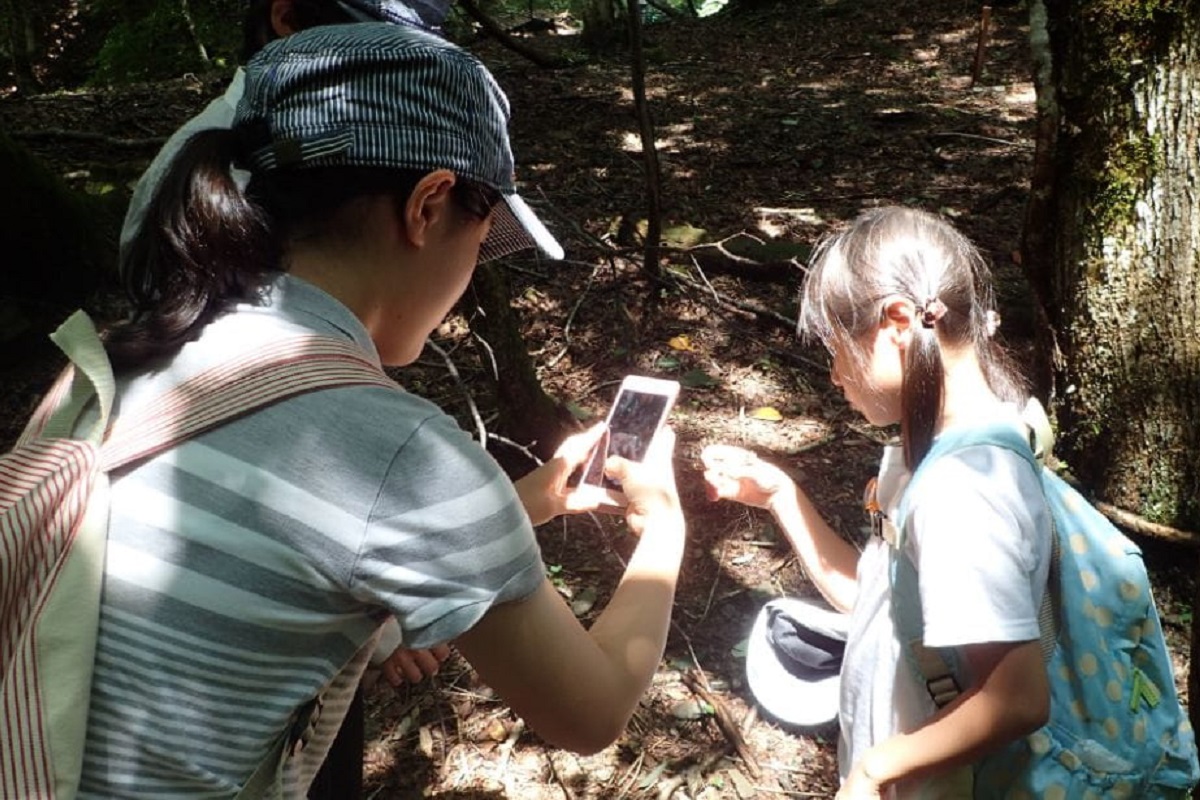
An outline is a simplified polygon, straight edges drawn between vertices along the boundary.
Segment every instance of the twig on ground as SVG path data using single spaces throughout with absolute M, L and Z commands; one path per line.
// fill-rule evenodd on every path
M 623 776 L 618 782 L 620 790 L 615 800 L 623 800 L 627 795 L 629 791 L 636 783 L 645 759 L 645 750 L 639 752 L 636 759 Z
M 1034 144 L 1023 142 L 1018 142 L 968 133 L 963 132 L 945 131 L 943 132 L 932 132 L 926 135 L 933 137 L 953 137 L 969 139 L 1014 147 L 1032 149 Z
M 489 432 L 486 434 L 487 440 L 499 442 L 519 452 L 537 466 L 541 466 L 545 463 L 526 446 L 512 440 L 499 434 Z M 530 443 L 530 446 L 536 445 L 536 441 Z
M 713 693 L 702 670 L 694 668 L 683 675 L 683 682 L 703 701 L 713 707 L 717 724 L 722 733 L 741 758 L 748 774 L 757 780 L 761 775 L 761 769 L 756 757 L 745 740 L 738 725 L 724 701 Z
M 714 766 L 724 758 L 724 753 L 719 752 L 711 755 L 699 763 L 695 764 L 659 785 L 658 796 L 659 800 L 668 800 L 694 776 L 703 776 L 712 770 Z
M 723 566 L 725 556 L 728 546 L 729 536 L 723 536 L 722 541 L 721 550 L 718 556 L 718 568 L 711 584 L 704 608 L 696 622 L 702 622 L 706 619 L 712 605 L 716 589 L 719 584 L 722 573 L 721 567 Z
M 730 299 L 717 294 L 713 301 L 702 300 L 707 303 L 714 302 L 723 310 L 735 312 L 745 317 L 761 321 L 774 323 L 789 331 L 795 331 L 797 327 L 797 320 L 787 317 L 772 310 L 748 301 Z M 707 293 L 712 287 L 711 283 L 706 286 L 688 276 L 675 271 L 666 271 L 664 275 L 669 275 L 671 279 Z
M 568 800 L 572 800 L 573 796 L 568 786 L 559 774 L 551 752 L 544 749 L 543 754 L 549 766 L 550 773 L 562 791 L 564 796 Z

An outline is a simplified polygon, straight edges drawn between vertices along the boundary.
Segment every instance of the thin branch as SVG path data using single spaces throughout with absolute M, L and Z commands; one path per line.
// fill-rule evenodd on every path
M 431 340 L 427 340 L 426 345 L 440 355 L 452 377 L 461 390 L 476 424 L 479 443 L 484 446 L 488 439 L 488 433 L 486 427 L 474 400 L 473 396 L 462 379 L 455 364 L 446 351 Z
M 574 319 L 590 290 L 601 267 L 601 264 L 595 264 L 584 288 L 569 314 L 563 327 L 563 346 L 559 353 L 550 359 L 546 365 L 552 369 L 569 351 L 571 342 L 570 335 L 570 329 Z
M 799 321 L 749 301 L 735 300 L 717 295 L 714 301 L 721 308 L 734 311 L 749 317 L 778 324 L 788 331 L 796 331 Z M 705 287 L 699 282 L 681 273 L 672 271 L 668 273 L 674 280 L 681 282 L 706 294 L 711 286 Z
M 954 137 L 981 141 L 1018 148 L 1033 149 L 1034 145 L 1031 143 L 1014 141 L 979 135 L 962 132 L 948 131 L 932 132 L 926 134 L 930 137 Z
M 756 780 L 761 774 L 761 768 L 756 757 L 742 735 L 740 727 L 734 719 L 725 702 L 713 692 L 702 670 L 694 669 L 688 671 L 683 678 L 684 683 L 703 701 L 713 707 L 718 726 L 729 743 L 742 759 L 748 774 Z

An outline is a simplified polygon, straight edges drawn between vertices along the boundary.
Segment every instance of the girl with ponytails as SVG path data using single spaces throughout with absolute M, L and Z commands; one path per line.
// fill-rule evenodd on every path
M 824 344 L 832 356 L 831 378 L 853 408 L 875 426 L 899 425 L 899 443 L 886 447 L 867 503 L 876 523 L 862 551 L 829 527 L 804 491 L 783 470 L 740 448 L 712 444 L 702 454 L 710 496 L 770 510 L 816 588 L 834 611 L 848 614 L 837 707 L 841 798 L 968 798 L 973 795 L 971 765 L 982 756 L 1043 726 L 1049 714 L 1049 686 L 1039 642 L 1039 615 L 1050 565 L 1051 525 L 1038 475 L 1017 453 L 992 445 L 970 446 L 932 459 L 911 493 L 903 491 L 940 436 L 963 427 L 1005 425 L 1024 431 L 1027 395 L 1019 375 L 993 337 L 997 319 L 988 271 L 975 247 L 942 218 L 920 211 L 895 207 L 869 210 L 819 246 L 803 289 L 800 331 Z M 962 654 L 964 681 L 929 679 L 917 661 L 949 651 Z M 896 618 L 914 610 L 924 619 L 923 641 L 901 643 Z M 897 598 L 892 591 L 897 569 L 915 568 L 920 593 Z

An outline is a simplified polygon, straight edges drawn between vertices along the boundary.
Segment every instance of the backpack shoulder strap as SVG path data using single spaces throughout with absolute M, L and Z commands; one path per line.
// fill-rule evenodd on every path
M 278 401 L 318 389 L 355 385 L 373 385 L 397 389 L 397 385 L 360 348 L 349 342 L 315 334 L 287 338 L 267 345 L 239 359 L 209 369 L 189 379 L 142 407 L 131 409 L 119 415 L 102 450 L 101 465 L 104 470 L 111 470 L 166 450 L 191 437 Z
M 997 424 L 948 430 L 938 437 L 904 490 L 895 522 L 897 537 L 891 556 L 892 613 L 897 635 L 908 660 L 924 682 L 931 698 L 939 708 L 950 702 L 962 692 L 963 664 L 954 648 L 932 648 L 924 645 L 924 628 L 916 568 L 904 546 L 915 488 L 929 467 L 939 458 L 965 448 L 977 446 L 995 446 L 1011 451 L 1022 457 L 1042 480 L 1044 467 L 1040 460 L 1048 455 L 1053 439 L 1044 413 L 1035 400 L 1022 415 L 1028 427 L 1024 432 L 1012 425 Z M 1038 613 L 1040 646 L 1044 661 L 1048 661 L 1055 649 L 1058 632 L 1058 594 L 1056 590 L 1061 548 L 1052 518 L 1050 573 Z
M 16 444 L 20 446 L 35 438 L 66 438 L 71 436 L 76 422 L 94 396 L 98 401 L 99 413 L 94 424 L 79 437 L 99 446 L 105 433 L 115 396 L 115 382 L 111 366 L 93 322 L 83 310 L 77 310 L 49 336 L 68 358 L 70 362 L 38 406 Z

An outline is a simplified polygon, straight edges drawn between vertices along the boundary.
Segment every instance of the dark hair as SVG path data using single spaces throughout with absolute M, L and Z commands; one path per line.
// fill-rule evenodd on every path
M 847 229 L 824 239 L 816 249 L 803 291 L 800 331 L 820 339 L 829 349 L 842 348 L 864 369 L 868 356 L 863 343 L 880 325 L 888 298 L 898 296 L 910 300 L 919 310 L 935 299 L 945 305 L 945 312 L 931 328 L 917 322 L 913 327 L 912 343 L 906 350 L 901 393 L 901 426 L 906 466 L 914 470 L 931 446 L 943 408 L 945 371 L 941 347 L 972 346 L 991 389 L 1003 400 L 1022 402 L 1028 398 L 1026 384 L 1006 350 L 992 337 L 995 306 L 989 269 L 975 246 L 944 219 L 924 211 L 890 206 L 864 212 Z
M 270 275 L 284 268 L 281 260 L 287 243 L 301 238 L 318 241 L 357 235 L 362 214 L 346 213 L 359 200 L 386 195 L 402 206 L 427 170 L 403 170 L 369 167 L 335 166 L 269 171 L 253 175 L 244 192 L 230 172 L 241 136 L 227 129 L 211 129 L 193 135 L 176 156 L 153 197 L 123 265 L 125 287 L 134 307 L 131 318 L 108 331 L 106 345 L 113 364 L 119 368 L 136 367 L 151 359 L 172 354 L 186 342 L 197 337 L 204 326 L 234 302 L 253 298 Z M 467 216 L 485 219 L 502 197 L 497 189 L 459 177 L 451 192 L 456 204 Z
M 268 43 L 280 37 L 272 25 L 271 11 L 274 0 L 252 0 L 243 19 L 243 43 L 241 56 L 243 61 L 247 61 Z M 356 21 L 334 0 L 292 0 L 290 22 L 298 31 L 322 25 L 349 23 Z

